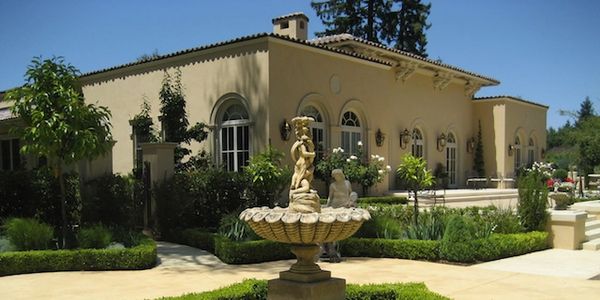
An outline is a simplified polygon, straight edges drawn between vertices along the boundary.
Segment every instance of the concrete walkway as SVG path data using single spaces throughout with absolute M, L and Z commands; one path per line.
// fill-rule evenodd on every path
M 70 272 L 43 273 L 0 277 L 0 299 L 151 299 L 163 296 L 174 296 L 186 293 L 210 290 L 240 281 L 245 278 L 271 279 L 278 276 L 278 272 L 288 269 L 292 260 L 249 265 L 226 265 L 208 252 L 184 246 L 161 242 L 158 249 L 161 264 L 154 269 L 138 271 Z M 408 260 L 363 258 L 351 258 L 340 264 L 320 263 L 322 268 L 332 271 L 333 276 L 343 277 L 350 283 L 423 282 L 433 291 L 455 299 L 597 299 L 600 292 L 600 281 L 580 279 L 588 275 L 561 271 L 564 267 L 557 264 L 582 251 L 564 251 L 549 250 L 552 254 L 549 262 L 557 266 L 555 272 L 548 272 L 555 276 L 525 274 L 521 271 L 533 270 L 546 263 L 537 264 L 533 256 L 528 262 L 514 263 L 510 261 L 524 259 L 520 257 L 474 266 L 459 266 Z M 597 259 L 586 262 L 587 257 L 582 257 L 582 261 L 570 261 L 573 263 L 599 266 Z M 497 270 L 503 266 L 510 270 Z M 520 269 L 513 266 L 520 265 Z M 590 268 L 590 275 L 594 269 Z

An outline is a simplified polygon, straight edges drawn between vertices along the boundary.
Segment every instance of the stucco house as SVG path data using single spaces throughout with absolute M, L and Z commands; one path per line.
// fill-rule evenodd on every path
M 481 122 L 486 175 L 490 177 L 511 177 L 518 167 L 542 158 L 546 142 L 546 106 L 510 96 L 474 97 L 479 89 L 500 84 L 495 79 L 440 62 L 397 50 L 345 34 L 307 40 L 309 20 L 302 12 L 273 19 L 273 33 L 262 33 L 164 55 L 148 61 L 130 63 L 84 74 L 80 77 L 86 101 L 96 102 L 111 109 L 115 144 L 112 153 L 96 162 L 89 162 L 86 168 L 91 173 L 107 171 L 129 173 L 134 166 L 136 148 L 129 120 L 138 113 L 145 97 L 149 102 L 157 125 L 160 105 L 158 96 L 165 70 L 172 72 L 178 67 L 181 72 L 190 123 L 201 121 L 211 125 L 212 131 L 207 142 L 191 145 L 194 152 L 203 148 L 213 154 L 215 160 L 230 170 L 240 170 L 250 155 L 265 149 L 269 145 L 287 152 L 293 141 L 282 138 L 282 124 L 301 114 L 314 117 L 313 138 L 320 155 L 339 146 L 353 153 L 361 140 L 369 155 L 376 154 L 386 158 L 386 163 L 395 168 L 404 154 L 411 153 L 425 158 L 432 169 L 440 162 L 448 170 L 451 187 L 463 187 L 473 168 L 473 142 Z M 1 168 L 10 169 L 17 163 L 14 150 L 18 140 L 10 139 L 6 130 L 16 121 L 0 106 Z M 377 187 L 373 192 L 384 192 L 396 186 L 392 175 Z

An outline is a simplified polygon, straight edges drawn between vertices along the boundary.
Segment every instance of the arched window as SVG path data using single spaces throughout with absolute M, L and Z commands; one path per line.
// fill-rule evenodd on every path
M 351 154 L 358 154 L 358 141 L 362 142 L 362 131 L 360 119 L 358 117 L 354 112 L 348 111 L 343 114 L 341 122 L 342 142 L 342 148 Z
M 448 176 L 448 184 L 453 187 L 456 186 L 457 180 L 457 143 L 454 134 L 449 133 L 447 138 L 446 149 L 446 169 Z
M 241 171 L 243 166 L 247 165 L 250 154 L 249 117 L 247 112 L 243 105 L 239 104 L 234 104 L 227 107 L 220 119 L 220 137 L 219 141 L 220 157 L 224 167 L 230 171 Z
M 529 138 L 527 152 L 528 150 L 528 166 L 531 166 L 536 160 L 535 153 L 536 155 L 535 143 L 533 138 Z
M 312 137 L 313 142 L 315 146 L 315 153 L 316 155 L 315 160 L 318 161 L 322 158 L 324 154 L 325 144 L 325 123 L 323 119 L 322 114 L 313 106 L 306 106 L 301 113 L 302 116 L 308 116 L 313 118 L 315 120 L 310 125 Z
M 412 133 L 412 138 L 413 142 L 411 152 L 413 156 L 418 157 L 424 158 L 424 141 L 422 132 L 419 129 L 415 128 Z
M 514 161 L 515 175 L 517 171 L 521 166 L 522 162 L 521 143 L 519 136 L 517 136 L 515 137 L 514 146 Z

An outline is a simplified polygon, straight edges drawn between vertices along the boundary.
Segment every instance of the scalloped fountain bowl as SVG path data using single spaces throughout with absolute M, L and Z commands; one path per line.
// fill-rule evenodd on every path
M 301 213 L 293 212 L 286 208 L 276 207 L 271 209 L 267 207 L 256 207 L 246 209 L 240 214 L 240 218 L 249 224 L 252 229 L 260 236 L 266 239 L 283 243 L 296 244 L 318 244 L 337 241 L 345 239 L 351 236 L 359 229 L 363 222 L 368 221 L 371 217 L 367 210 L 358 208 L 332 208 L 328 207 L 322 208 L 321 213 Z

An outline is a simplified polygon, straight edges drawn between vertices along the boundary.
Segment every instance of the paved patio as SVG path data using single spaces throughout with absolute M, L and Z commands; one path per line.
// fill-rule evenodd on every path
M 520 257 L 474 266 L 459 266 L 417 261 L 393 259 L 351 258 L 340 264 L 321 263 L 324 269 L 331 270 L 333 275 L 345 278 L 350 283 L 423 282 L 432 290 L 455 299 L 597 299 L 600 291 L 600 281 L 581 279 L 596 271 L 600 265 L 600 256 L 592 257 L 583 251 L 563 251 L 550 250 L 537 253 L 543 256 L 546 252 L 551 253 L 552 272 L 545 270 L 538 272 L 540 264 L 535 255 L 524 260 Z M 76 272 L 43 273 L 0 277 L 0 299 L 151 299 L 163 296 L 174 296 L 186 293 L 210 290 L 249 278 L 269 279 L 276 277 L 278 272 L 288 268 L 292 261 L 281 261 L 250 265 L 226 265 L 206 251 L 175 244 L 159 242 L 160 265 L 153 269 L 140 271 Z M 561 270 L 580 268 L 586 269 L 586 274 Z M 545 269 L 549 266 L 545 263 L 541 263 Z M 551 275 L 534 275 L 538 273 Z

